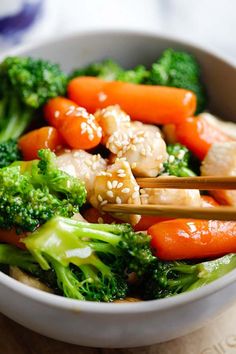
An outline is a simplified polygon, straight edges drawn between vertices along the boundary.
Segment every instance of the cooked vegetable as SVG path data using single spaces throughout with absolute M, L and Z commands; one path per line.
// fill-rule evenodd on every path
M 43 105 L 48 99 L 65 93 L 66 89 L 67 79 L 66 75 L 62 72 L 58 65 L 49 62 L 44 60 L 39 60 L 28 57 L 7 57 L 0 65 L 0 142 L 6 141 L 11 138 L 18 138 L 25 130 L 35 115 L 35 111 Z
M 171 260 L 190 259 L 216 257 L 229 253 L 236 252 L 236 244 L 235 240 L 236 236 L 236 222 L 230 221 L 208 220 L 175 219 L 159 223 L 149 228 L 148 232 L 152 237 L 152 246 L 155 250 L 156 255 L 163 260 Z
M 17 140 L 15 139 L 8 139 L 10 140 L 0 143 L 0 168 L 5 167 L 9 165 L 13 162 L 21 159 L 21 153 L 18 147 Z
M 89 65 L 83 68 L 77 69 L 73 71 L 71 75 L 71 79 L 76 77 L 83 76 L 95 76 L 108 81 L 115 81 L 113 80 L 122 81 L 136 83 L 142 83 L 149 75 L 149 73 L 143 65 L 140 65 L 131 70 L 125 70 L 117 63 L 111 59 L 107 59 L 100 62 L 96 62 Z
M 164 173 L 175 176 L 180 177 L 184 177 L 193 176 L 197 175 L 191 170 L 190 162 L 191 154 L 189 150 L 184 146 L 180 144 L 173 144 L 167 146 L 167 152 L 169 156 L 168 161 L 163 164 L 164 169 L 163 172 Z
M 211 124 L 203 118 L 199 116 L 200 117 L 192 117 L 188 118 L 184 121 L 176 126 L 176 135 L 177 141 L 184 145 L 194 154 L 201 160 L 205 157 L 209 149 L 213 143 L 222 142 L 232 141 L 232 139 L 217 127 Z
M 187 291 L 199 288 L 223 276 L 232 270 L 236 268 L 236 254 L 230 254 L 214 260 L 193 264 L 189 264 L 185 262 L 162 262 L 158 260 L 154 263 L 144 278 L 145 280 L 142 285 L 143 292 L 143 296 L 145 300 L 159 299 L 175 295 Z
M 131 272 L 135 271 L 139 277 L 147 270 L 147 267 L 156 259 L 152 255 L 150 248 L 150 236 L 139 233 L 134 233 L 131 227 L 126 224 L 91 224 L 60 217 L 55 217 L 42 226 L 32 234 L 22 240 L 28 249 L 44 270 L 54 269 L 56 273 L 58 281 L 58 285 L 66 296 L 83 300 L 83 299 L 97 301 L 111 301 L 117 298 L 125 298 L 127 291 L 127 285 L 125 279 L 127 271 Z
M 63 139 L 55 128 L 51 127 L 42 127 L 42 128 L 31 131 L 24 135 L 20 138 L 18 144 L 25 161 L 26 160 L 32 160 L 38 158 L 38 151 L 42 149 L 49 149 L 53 151 L 59 150 L 63 145 Z
M 88 113 L 85 109 L 78 106 L 73 102 L 66 99 L 62 97 L 57 97 L 57 98 L 50 100 L 45 107 L 45 114 L 46 118 L 50 123 L 56 127 L 61 135 L 70 147 L 76 149 L 90 149 L 97 146 L 100 142 L 102 137 L 102 130 L 95 119 L 93 115 Z
M 159 86 L 139 85 L 121 82 L 108 82 L 98 78 L 88 77 L 79 77 L 70 81 L 68 88 L 68 94 L 70 99 L 85 108 L 91 113 L 95 112 L 98 108 L 104 108 L 110 105 L 119 104 L 124 111 L 131 116 L 133 120 L 139 120 L 145 123 L 162 124 L 175 123 L 179 123 L 183 121 L 188 117 L 194 114 L 196 107 L 196 97 L 193 92 L 182 89 L 172 88 Z
M 29 162 L 17 162 L 0 170 L 0 228 L 5 229 L 10 229 L 14 228 L 20 231 L 32 231 L 37 227 L 55 215 L 71 216 L 78 211 L 80 206 L 85 202 L 86 192 L 83 182 L 75 178 L 70 176 L 56 167 L 55 156 L 50 150 L 39 150 L 40 161 L 36 160 Z
M 197 97 L 197 109 L 196 113 L 202 112 L 205 109 L 207 101 L 205 89 L 201 81 L 200 74 L 200 69 L 198 64 L 195 58 L 191 54 L 181 51 L 176 51 L 172 49 L 168 49 L 163 52 L 161 56 L 152 66 L 149 77 L 148 82 L 153 85 L 161 85 L 165 86 L 181 88 L 193 91 Z

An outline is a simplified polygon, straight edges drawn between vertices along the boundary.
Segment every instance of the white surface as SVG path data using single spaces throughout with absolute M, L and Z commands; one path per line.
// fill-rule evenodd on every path
M 75 32 L 86 29 L 129 29 L 150 30 L 158 33 L 173 34 L 184 39 L 189 39 L 201 44 L 215 48 L 221 52 L 234 57 L 236 61 L 236 38 L 235 34 L 236 4 L 236 0 L 124 0 L 45 0 L 44 13 L 40 21 L 34 27 L 30 33 L 25 37 L 25 41 L 35 41 L 35 39 L 68 33 Z M 0 13 L 6 5 L 6 0 L 0 0 Z M 19 2 L 19 0 L 10 0 L 11 4 Z
M 236 38 L 235 34 L 236 4 L 236 0 L 203 0 L 199 1 L 195 0 L 45 0 L 45 16 L 41 26 L 40 31 L 36 31 L 37 35 L 42 36 L 74 32 L 83 29 L 101 29 L 118 28 L 147 30 L 151 30 L 159 33 L 174 34 L 182 38 L 190 39 L 207 46 L 214 47 L 223 53 L 236 57 Z

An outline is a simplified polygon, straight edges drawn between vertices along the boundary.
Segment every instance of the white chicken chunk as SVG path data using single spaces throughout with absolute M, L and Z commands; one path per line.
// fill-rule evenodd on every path
M 235 140 L 236 138 L 236 124 L 232 122 L 224 121 L 217 117 L 209 113 L 205 112 L 204 112 L 199 115 L 199 117 L 200 117 L 207 121 L 210 124 L 215 127 L 216 127 L 222 131 L 231 138 Z
M 184 206 L 197 207 L 202 205 L 202 201 L 201 199 L 199 190 L 177 189 L 167 189 L 149 188 L 145 188 L 140 191 L 141 195 L 141 204 L 150 204 L 154 205 L 158 204 L 165 205 L 179 205 Z
M 87 191 L 88 200 L 93 192 L 93 187 L 95 178 L 98 173 L 102 171 L 106 170 L 107 164 L 106 160 L 102 158 L 99 154 L 93 155 L 82 150 L 68 150 L 63 153 L 57 157 L 57 166 L 62 170 L 66 172 L 70 175 L 78 178 L 85 182 L 85 186 Z
M 161 135 L 161 133 L 158 127 L 151 125 L 147 125 L 140 122 L 134 122 L 130 121 L 130 117 L 117 106 L 110 106 L 96 112 L 95 116 L 103 130 L 103 144 L 112 152 L 112 160 L 116 157 L 127 159 L 135 176 L 146 177 L 156 177 L 163 167 L 163 164 L 167 159 L 166 145 Z
M 201 170 L 201 174 L 204 176 L 236 176 L 236 142 L 226 142 L 224 143 L 217 143 L 212 145 L 202 163 Z M 236 191 L 216 190 L 210 192 L 220 203 L 236 206 Z
M 139 187 L 133 175 L 129 163 L 125 159 L 121 159 L 117 158 L 114 164 L 110 165 L 105 172 L 100 172 L 100 174 L 95 177 L 94 184 L 94 192 L 90 199 L 90 203 L 96 208 L 98 209 L 108 203 L 114 203 L 119 204 L 123 203 L 130 204 L 141 204 L 139 191 Z M 124 221 L 129 222 L 134 225 L 138 223 L 140 219 L 140 215 L 118 214 L 114 214 L 114 216 Z

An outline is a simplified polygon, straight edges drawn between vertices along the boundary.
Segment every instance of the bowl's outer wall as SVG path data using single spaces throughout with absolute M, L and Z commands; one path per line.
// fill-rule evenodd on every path
M 66 41 L 61 42 L 57 42 L 50 46 L 48 44 L 43 45 L 38 48 L 24 53 L 37 57 L 50 59 L 61 64 L 66 71 L 85 65 L 92 62 L 106 58 L 114 58 L 122 65 L 129 68 L 139 64 L 149 65 L 155 61 L 165 48 L 172 48 L 180 50 L 186 50 L 195 55 L 200 65 L 202 73 L 202 78 L 206 85 L 210 103 L 210 110 L 225 119 L 229 120 L 236 121 L 236 106 L 235 102 L 236 84 L 236 70 L 232 70 L 232 66 L 215 56 L 191 45 L 176 43 L 176 41 L 149 35 L 137 35 L 126 33 L 116 33 L 114 34 L 105 33 L 96 35 L 90 34 L 71 38 Z
M 13 288 L 8 286 L 3 280 L 0 284 L 0 308 L 3 313 L 25 326 L 45 335 L 61 340 L 77 344 L 98 347 L 127 347 L 147 345 L 168 340 L 187 333 L 201 326 L 231 303 L 235 299 L 236 283 L 234 282 L 217 292 L 202 298 L 167 309 L 144 313 L 113 313 L 109 311 L 102 313 L 88 313 L 79 310 L 79 304 L 72 310 L 51 306 L 27 296 L 20 292 L 15 292 Z M 50 59 L 61 64 L 66 71 L 94 61 L 109 57 L 116 59 L 127 68 L 141 63 L 150 65 L 164 49 L 170 47 L 187 50 L 196 55 L 202 68 L 202 75 L 207 86 L 212 110 L 220 116 L 230 120 L 236 120 L 235 94 L 236 90 L 236 70 L 229 64 L 214 56 L 192 46 L 181 44 L 156 36 L 125 33 L 79 35 L 51 44 L 45 44 L 35 49 L 21 52 L 25 55 Z

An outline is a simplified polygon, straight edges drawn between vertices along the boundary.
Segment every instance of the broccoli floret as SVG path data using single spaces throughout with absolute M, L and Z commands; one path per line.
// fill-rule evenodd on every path
M 21 153 L 18 147 L 17 140 L 15 139 L 9 139 L 8 141 L 0 143 L 0 168 L 5 167 L 11 164 L 12 162 L 21 160 L 22 156 L 21 157 Z
M 0 228 L 9 229 L 14 228 L 19 231 L 32 231 L 37 227 L 55 215 L 60 215 L 70 217 L 79 210 L 79 207 L 85 202 L 86 194 L 84 183 L 76 178 L 70 176 L 57 168 L 54 154 L 48 150 L 40 150 L 39 155 L 41 159 L 28 162 L 16 162 L 11 165 L 0 170 Z
M 201 81 L 200 76 L 200 69 L 198 64 L 196 60 L 192 55 L 185 52 L 180 51 L 176 51 L 172 49 L 166 49 L 163 53 L 159 59 L 152 65 L 150 72 L 150 76 L 147 82 L 154 85 L 159 85 L 168 86 L 186 89 L 193 91 L 197 97 L 197 109 L 196 113 L 200 113 L 205 109 L 207 101 L 206 96 L 205 89 Z
M 82 76 L 95 76 L 108 81 L 112 81 L 114 80 L 135 83 L 142 83 L 148 76 L 148 72 L 144 66 L 140 65 L 131 70 L 125 70 L 117 63 L 113 59 L 108 59 L 101 62 L 97 62 L 89 65 L 87 67 L 75 70 L 71 75 L 71 78 Z
M 178 143 L 176 144 L 172 144 L 167 146 L 168 160 L 163 164 L 163 168 L 164 168 L 162 172 L 163 173 L 174 176 L 181 177 L 196 176 L 196 174 L 192 171 L 193 165 L 196 170 L 198 167 L 198 165 L 191 153 L 186 147 Z
M 189 264 L 185 262 L 162 262 L 157 259 L 145 276 L 145 281 L 143 285 L 143 296 L 145 300 L 157 299 L 172 296 L 183 292 L 192 290 L 203 286 L 225 275 L 236 267 L 236 254 L 230 254 L 217 259 L 196 264 Z
M 28 57 L 7 57 L 0 65 L 0 142 L 6 141 L 11 138 L 17 138 L 22 134 L 29 124 L 35 114 L 35 111 L 41 107 L 49 99 L 60 95 L 64 95 L 66 91 L 67 79 L 66 75 L 61 71 L 58 65 L 49 62 L 45 60 L 39 60 Z
M 126 277 L 127 271 L 135 272 L 139 278 L 145 273 L 150 265 L 155 259 L 151 252 L 150 245 L 150 236 L 140 233 L 134 233 L 130 225 L 96 224 L 85 223 L 62 217 L 54 217 L 30 235 L 26 237 L 23 241 L 28 249 L 44 270 L 54 269 L 58 280 L 58 284 L 65 296 L 94 301 L 111 301 L 117 298 L 125 298 L 128 289 L 126 281 Z

